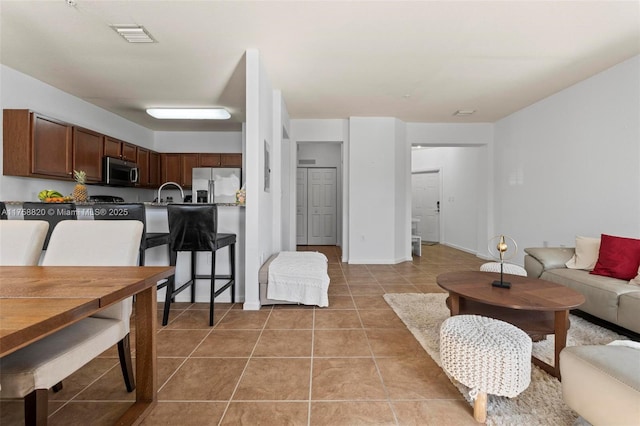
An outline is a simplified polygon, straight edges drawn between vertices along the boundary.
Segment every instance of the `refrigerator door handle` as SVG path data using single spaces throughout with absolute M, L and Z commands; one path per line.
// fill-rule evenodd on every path
M 215 197 L 215 180 L 211 179 L 208 182 L 208 203 L 214 203 Z

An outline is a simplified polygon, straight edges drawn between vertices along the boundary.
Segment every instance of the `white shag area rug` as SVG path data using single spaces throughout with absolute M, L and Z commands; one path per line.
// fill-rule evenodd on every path
M 578 416 L 563 401 L 560 381 L 532 364 L 532 374 L 530 386 L 515 398 L 488 395 L 487 425 L 548 425 L 553 426 L 572 425 L 578 421 Z M 425 350 L 441 368 L 439 342 L 439 332 L 441 323 L 450 316 L 445 300 L 448 295 L 443 293 L 398 293 L 383 295 L 386 301 L 405 324 Z M 607 344 L 615 340 L 623 340 L 627 338 L 576 316 L 570 315 L 571 326 L 568 332 L 567 346 Z M 534 342 L 532 351 L 535 356 L 552 364 L 554 343 L 554 335 L 549 335 L 545 341 Z M 472 406 L 473 402 L 469 396 L 469 388 L 449 377 Z

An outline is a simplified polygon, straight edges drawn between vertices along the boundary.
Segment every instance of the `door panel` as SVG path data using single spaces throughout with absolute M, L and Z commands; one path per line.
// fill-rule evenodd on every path
M 309 223 L 308 236 L 307 240 L 309 245 L 335 245 L 337 240 L 336 225 L 336 216 L 337 212 L 336 203 L 336 187 L 337 185 L 335 168 L 308 168 L 309 218 Z
M 440 173 L 438 171 L 426 173 L 416 173 L 412 174 L 412 217 L 418 219 L 417 226 L 417 234 L 421 237 L 423 241 L 435 242 L 439 242 L 440 238 L 440 214 L 439 210 L 440 188 Z
M 296 174 L 296 244 L 301 245 L 307 245 L 307 168 L 298 168 Z

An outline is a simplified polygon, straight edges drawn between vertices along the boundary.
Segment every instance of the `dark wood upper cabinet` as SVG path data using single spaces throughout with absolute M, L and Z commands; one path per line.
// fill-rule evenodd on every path
M 221 158 L 221 167 L 242 167 L 242 153 L 223 153 L 225 154 L 220 154 Z
M 220 167 L 221 163 L 221 154 L 204 153 L 200 153 L 199 156 L 199 167 Z
M 122 156 L 122 141 L 112 138 L 108 136 L 105 136 L 104 143 L 104 156 L 119 158 L 123 157 Z
M 105 136 L 104 145 L 104 155 L 106 156 L 118 158 L 128 161 L 135 162 L 137 161 L 137 146 L 133 144 L 126 142 L 107 136 Z
M 123 141 L 122 146 L 122 159 L 128 161 L 136 162 L 137 160 L 137 146 Z
M 3 110 L 3 175 L 26 176 L 34 176 L 64 179 L 71 179 L 72 169 L 72 126 L 61 121 L 44 116 L 28 110 L 8 110 Z
M 73 170 L 82 170 L 86 172 L 87 182 L 100 182 L 102 178 L 103 139 L 105 135 L 86 129 L 77 127 L 73 127 Z
M 161 177 L 162 183 L 170 181 L 180 183 L 181 179 L 181 154 L 169 153 L 160 154 L 161 160 Z
M 180 184 L 184 187 L 190 188 L 192 185 L 192 169 L 199 166 L 199 154 L 181 154 L 181 179 Z
M 33 155 L 32 168 L 32 172 L 36 174 L 60 177 L 70 178 L 72 174 L 72 130 L 71 126 L 65 123 L 36 114 L 33 115 L 33 128 L 32 149 Z
M 73 170 L 84 170 L 87 174 L 87 182 L 102 182 L 103 157 L 108 156 L 138 163 L 140 171 L 140 188 L 156 188 L 166 181 L 176 182 L 186 188 L 192 187 L 192 169 L 196 167 L 242 167 L 242 153 L 158 153 L 112 137 L 27 110 L 4 109 L 3 114 L 3 175 L 50 178 L 64 180 L 73 180 Z
M 150 151 L 149 156 L 149 186 L 153 188 L 158 188 L 162 182 L 161 181 L 161 175 L 160 154 L 154 151 Z
M 150 154 L 149 150 L 139 147 L 137 149 L 137 157 L 136 162 L 138 166 L 139 172 L 139 187 L 150 187 Z

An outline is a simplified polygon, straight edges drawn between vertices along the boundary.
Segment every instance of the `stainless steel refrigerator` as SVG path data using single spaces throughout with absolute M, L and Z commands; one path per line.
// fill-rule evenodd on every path
M 195 203 L 201 202 L 226 203 L 236 203 L 236 191 L 241 188 L 242 180 L 241 168 L 193 168 L 192 173 L 192 201 Z

